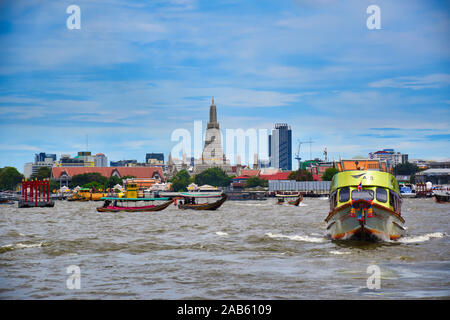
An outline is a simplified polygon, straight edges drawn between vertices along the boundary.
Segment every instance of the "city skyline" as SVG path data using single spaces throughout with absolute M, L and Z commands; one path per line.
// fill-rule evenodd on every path
M 138 1 L 75 1 L 81 10 L 81 30 L 68 30 L 66 9 L 72 2 L 43 3 L 36 1 L 2 2 L 0 13 L 0 109 L 1 167 L 14 166 L 21 172 L 25 163 L 32 161 L 35 153 L 72 154 L 85 149 L 85 137 L 89 134 L 89 150 L 104 153 L 110 160 L 135 159 L 142 161 L 148 152 L 163 153 L 167 157 L 175 143 L 170 140 L 171 133 L 178 128 L 194 131 L 194 121 L 201 121 L 205 132 L 211 96 L 215 97 L 222 129 L 271 129 L 275 123 L 288 123 L 292 129 L 292 156 L 297 152 L 297 140 L 313 139 L 312 158 L 321 157 L 326 146 L 329 159 L 347 158 L 389 148 L 408 154 L 410 159 L 447 159 L 450 145 L 449 48 L 449 6 L 437 1 L 375 1 L 381 11 L 381 30 L 368 30 L 366 9 L 373 1 L 323 1 L 241 2 L 230 1 L 159 1 L 143 4 Z M 309 146 L 302 146 L 302 159 L 309 158 Z M 292 158 L 294 170 L 297 162 Z

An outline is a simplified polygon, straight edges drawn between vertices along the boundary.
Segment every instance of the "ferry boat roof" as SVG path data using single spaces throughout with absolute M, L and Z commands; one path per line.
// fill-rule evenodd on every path
M 360 184 L 364 187 L 378 187 L 387 188 L 399 194 L 400 194 L 400 189 L 397 181 L 393 175 L 389 173 L 380 171 L 371 171 L 354 170 L 350 171 L 346 171 L 337 173 L 333 178 L 330 189 L 330 193 L 334 192 L 338 188 L 350 186 L 356 187 Z

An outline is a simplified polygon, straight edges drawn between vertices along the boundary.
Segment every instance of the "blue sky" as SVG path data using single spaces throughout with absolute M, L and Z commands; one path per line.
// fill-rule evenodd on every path
M 105 153 L 110 160 L 133 159 L 144 161 L 146 152 L 164 152 L 166 157 L 177 142 L 171 140 L 171 133 L 178 128 L 193 130 L 195 120 L 208 121 L 210 98 L 214 96 L 222 129 L 272 128 L 275 123 L 289 123 L 293 131 L 293 151 L 297 150 L 297 140 L 314 140 L 311 149 L 313 157 L 321 157 L 325 146 L 330 158 L 349 158 L 385 148 L 393 148 L 414 158 L 445 159 L 450 157 L 450 48 L 449 5 L 447 1 L 310 0 L 272 1 L 198 0 L 114 1 L 46 1 L 0 1 L 0 167 L 11 165 L 22 171 L 25 162 L 31 162 L 37 152 L 75 155 L 86 148 L 86 134 L 89 139 L 89 151 Z M 81 30 L 68 30 L 66 8 L 73 3 L 81 8 Z M 368 5 L 379 5 L 381 12 L 381 30 L 369 30 L 366 25 Z M 309 158 L 309 145 L 302 145 L 302 158 Z

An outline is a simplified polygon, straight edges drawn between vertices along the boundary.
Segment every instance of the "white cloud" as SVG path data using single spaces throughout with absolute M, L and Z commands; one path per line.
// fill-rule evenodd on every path
M 369 87 L 378 88 L 388 87 L 395 88 L 404 88 L 417 90 L 424 89 L 434 88 L 438 88 L 450 85 L 450 74 L 431 74 L 424 76 L 410 76 L 398 77 L 387 79 L 382 80 L 369 83 Z

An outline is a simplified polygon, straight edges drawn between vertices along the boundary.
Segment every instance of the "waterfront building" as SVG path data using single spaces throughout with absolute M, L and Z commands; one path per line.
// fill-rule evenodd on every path
M 107 178 L 114 176 L 120 178 L 127 176 L 131 176 L 143 183 L 148 184 L 152 182 L 165 182 L 165 177 L 161 168 L 159 167 L 151 167 L 145 166 L 147 167 L 52 167 L 51 179 L 60 183 L 60 187 L 64 186 L 68 186 L 74 175 L 89 173 L 98 173 Z
M 450 169 L 448 168 L 431 168 L 433 169 L 428 169 L 418 173 L 416 173 L 415 178 L 415 182 L 418 183 L 425 183 L 430 182 L 434 185 L 445 185 L 450 184 Z
M 268 138 L 269 150 L 270 166 L 276 168 L 287 170 L 292 170 L 292 134 L 291 127 L 284 123 L 284 124 L 275 124 L 275 128 L 272 131 Z

